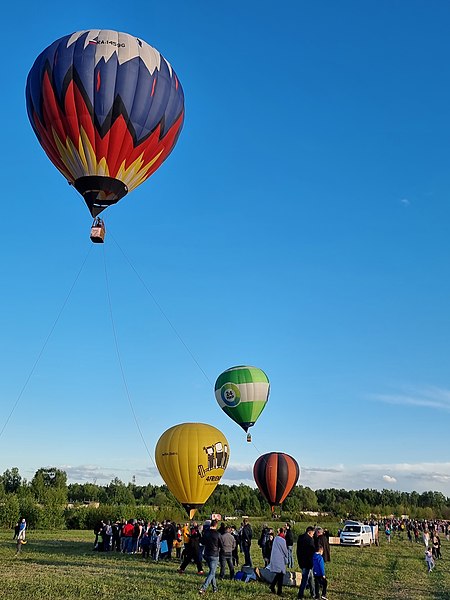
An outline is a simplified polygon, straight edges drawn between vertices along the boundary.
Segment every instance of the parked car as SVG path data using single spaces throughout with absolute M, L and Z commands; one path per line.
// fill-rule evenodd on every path
M 340 545 L 350 545 L 363 547 L 364 546 L 370 546 L 373 542 L 373 532 L 371 526 L 358 522 L 350 521 L 345 523 L 344 527 L 340 535 Z

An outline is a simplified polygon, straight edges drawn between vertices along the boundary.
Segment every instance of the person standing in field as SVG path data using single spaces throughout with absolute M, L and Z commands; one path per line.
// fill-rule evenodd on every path
M 264 546 L 262 550 L 262 553 L 265 566 L 266 566 L 270 563 L 270 559 L 273 543 L 274 537 L 275 537 L 273 528 L 269 528 L 268 534 L 265 541 Z M 289 548 L 288 551 L 289 553 Z
M 220 572 L 219 579 L 225 579 L 225 573 L 226 565 L 228 565 L 230 575 L 230 579 L 233 580 L 235 572 L 233 562 L 233 557 L 232 553 L 236 545 L 236 541 L 234 537 L 231 533 L 231 527 L 227 526 L 221 534 L 223 548 L 219 556 L 220 568 Z
M 435 563 L 432 555 L 432 551 L 430 547 L 429 546 L 425 552 L 425 561 L 427 565 L 427 572 L 430 573 L 433 569 L 435 565 Z
M 185 544 L 184 549 L 184 558 L 177 572 L 181 575 L 183 575 L 188 565 L 193 561 L 197 567 L 197 572 L 199 575 L 203 575 L 203 569 L 199 551 L 199 543 L 201 535 L 199 530 L 198 523 L 194 521 L 188 534 L 186 531 L 183 535 L 188 540 Z
M 144 559 L 148 559 L 150 555 L 150 549 L 151 539 L 147 531 L 145 531 L 142 536 L 140 547 L 141 545 L 142 557 Z
M 330 562 L 331 558 L 330 547 L 328 538 L 325 534 L 323 527 L 316 527 L 314 535 L 314 542 L 316 551 L 322 548 L 323 550 L 323 560 L 326 562 Z
M 294 567 L 293 552 L 294 539 L 291 527 L 289 523 L 286 523 L 285 533 L 286 547 L 287 545 L 288 554 L 288 558 L 287 567 L 291 569 Z
M 204 557 L 209 569 L 208 574 L 204 582 L 199 591 L 200 594 L 205 594 L 208 587 L 211 584 L 214 593 L 218 590 L 216 578 L 215 574 L 219 563 L 219 558 L 220 550 L 223 549 L 223 544 L 222 539 L 217 529 L 217 520 L 213 519 L 209 527 L 202 537 L 202 541 L 204 546 Z
M 239 565 L 239 556 L 240 536 L 236 528 L 236 526 L 232 525 L 231 528 L 231 534 L 234 538 L 236 542 L 236 544 L 232 554 L 233 561 L 233 565 L 237 568 Z
M 441 544 L 440 537 L 436 531 L 433 536 L 432 543 L 432 553 L 434 560 L 442 558 L 441 553 Z
M 19 525 L 19 531 L 17 535 L 16 555 L 20 553 L 21 551 L 22 545 L 26 543 L 26 528 L 27 526 L 25 518 L 22 518 Z
M 262 557 L 264 561 L 264 565 L 267 566 L 270 561 L 271 548 L 272 544 L 269 545 L 269 541 L 271 529 L 269 528 L 267 524 L 264 524 L 261 533 L 258 543 L 261 549 Z M 272 540 L 273 542 L 273 535 Z
M 391 530 L 389 525 L 386 525 L 385 532 L 386 540 L 389 544 L 391 541 Z
M 286 572 L 286 566 L 288 559 L 288 552 L 283 528 L 279 528 L 277 532 L 277 536 L 274 538 L 270 558 L 269 568 L 272 573 L 276 574 L 270 586 L 271 593 L 275 593 L 275 587 L 277 588 L 276 595 L 282 596 L 282 591 L 283 579 Z
M 14 528 L 14 533 L 13 540 L 17 538 L 19 532 L 20 526 L 20 519 L 16 524 Z
M 315 587 L 313 571 L 313 558 L 315 551 L 315 547 L 313 538 L 314 534 L 314 527 L 309 526 L 306 529 L 305 533 L 299 536 L 297 542 L 297 559 L 299 566 L 302 571 L 302 576 L 301 583 L 297 598 L 300 600 L 304 599 L 304 593 L 308 583 L 309 585 L 311 593 L 311 597 L 315 597 Z
M 121 535 L 121 547 L 122 553 L 131 553 L 132 549 L 132 539 L 134 526 L 131 518 L 122 528 Z
M 243 521 L 243 525 L 241 533 L 241 540 L 242 550 L 244 554 L 244 566 L 253 567 L 252 562 L 250 554 L 250 549 L 252 540 L 253 532 L 250 524 L 246 518 Z
M 315 553 L 313 557 L 313 569 L 315 584 L 315 599 L 319 600 L 320 596 L 320 589 L 322 589 L 322 594 L 321 596 L 322 600 L 327 600 L 326 596 L 328 583 L 326 578 L 325 571 L 325 563 L 323 557 L 323 549 L 324 548 L 320 547 Z
M 181 555 L 181 561 L 183 561 L 185 556 L 186 550 L 186 545 L 189 543 L 190 539 L 190 526 L 189 522 L 186 522 L 183 526 L 181 531 L 182 533 L 182 539 L 183 545 Z
M 183 544 L 183 537 L 181 524 L 176 524 L 176 537 L 174 541 L 173 546 L 175 549 L 176 559 L 180 560 L 181 559 L 181 555 Z

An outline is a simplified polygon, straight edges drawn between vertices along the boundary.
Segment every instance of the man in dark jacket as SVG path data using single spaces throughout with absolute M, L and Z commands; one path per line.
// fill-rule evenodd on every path
M 247 519 L 243 519 L 243 526 L 241 532 L 241 538 L 242 550 L 244 554 L 244 566 L 252 567 L 252 562 L 250 554 L 250 549 L 253 531 Z
M 318 551 L 321 547 L 323 550 L 323 558 L 324 562 L 330 562 L 331 558 L 330 551 L 330 547 L 328 538 L 324 529 L 320 527 L 316 527 L 314 535 L 314 540 L 316 551 Z
M 202 536 L 202 541 L 204 548 L 204 557 L 209 569 L 209 572 L 203 584 L 199 590 L 200 594 L 205 594 L 210 583 L 212 584 L 213 592 L 217 592 L 217 583 L 215 575 L 219 561 L 219 554 L 221 549 L 223 549 L 223 544 L 222 539 L 217 529 L 217 521 L 213 519 L 209 528 Z
M 168 549 L 167 553 L 167 557 L 169 561 L 172 559 L 172 550 L 174 541 L 176 537 L 176 529 L 174 523 L 169 520 L 166 520 L 163 530 L 161 541 L 166 540 Z
M 315 597 L 315 591 L 314 578 L 312 570 L 313 566 L 313 557 L 315 552 L 314 537 L 314 527 L 310 526 L 306 528 L 306 532 L 298 537 L 297 546 L 297 558 L 299 566 L 302 571 L 302 579 L 297 599 L 304 599 L 304 592 L 309 582 L 312 599 Z
M 197 564 L 197 572 L 199 575 L 203 575 L 203 569 L 201 559 L 200 561 L 199 543 L 201 535 L 199 529 L 197 522 L 193 521 L 190 531 L 187 535 L 189 541 L 185 543 L 185 550 L 184 557 L 183 561 L 178 570 L 178 574 L 184 574 L 186 567 L 193 561 Z
M 293 533 L 291 527 L 289 523 L 286 523 L 285 532 L 285 537 L 288 554 L 288 558 L 287 567 L 288 568 L 292 569 L 294 567 L 293 554 L 293 546 L 294 542 Z

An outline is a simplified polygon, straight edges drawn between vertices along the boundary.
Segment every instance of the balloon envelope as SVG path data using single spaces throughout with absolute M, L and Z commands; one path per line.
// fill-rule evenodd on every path
M 185 508 L 191 519 L 195 513 L 207 500 L 221 479 L 229 459 L 229 446 L 226 437 L 217 429 L 211 425 L 199 423 L 184 423 L 172 427 L 163 433 L 156 445 L 155 458 L 159 473 L 173 494 Z
M 83 197 L 92 215 L 95 216 L 146 180 L 164 161 L 173 149 L 182 128 L 184 116 L 184 97 L 181 85 L 172 67 L 159 52 L 141 39 L 128 34 L 109 30 L 85 30 L 64 36 L 53 43 L 39 55 L 29 73 L 26 88 L 26 99 L 28 115 L 36 136 L 51 161 Z
M 215 393 L 216 399 L 222 410 L 244 429 L 247 433 L 249 427 L 253 426 L 263 410 L 268 400 L 270 389 L 269 381 L 267 376 L 260 368 L 249 366 L 237 366 L 228 369 L 217 378 L 215 385 Z
M 272 452 L 263 455 L 256 460 L 253 471 L 255 481 L 260 491 L 269 503 L 273 511 L 274 506 L 282 504 L 297 482 L 300 475 L 300 468 L 296 460 L 289 455 L 277 452 Z

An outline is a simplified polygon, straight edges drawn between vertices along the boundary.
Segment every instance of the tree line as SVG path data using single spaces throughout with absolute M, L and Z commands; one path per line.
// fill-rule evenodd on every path
M 137 485 L 131 482 L 127 484 L 116 478 L 106 485 L 91 483 L 67 483 L 67 473 L 57 468 L 39 468 L 30 482 L 22 477 L 18 469 L 14 467 L 5 471 L 0 477 L 0 527 L 13 527 L 19 516 L 25 516 L 30 527 L 51 529 L 66 528 L 92 528 L 99 519 L 115 520 L 134 516 L 148 520 L 170 518 L 180 522 L 186 519 L 184 510 L 165 485 Z M 348 517 L 362 519 L 374 515 L 408 515 L 412 518 L 427 519 L 441 518 L 450 519 L 450 498 L 437 491 L 417 492 L 403 492 L 385 489 L 380 491 L 373 489 L 352 490 L 338 489 L 315 489 L 300 485 L 295 487 L 284 503 L 282 509 L 282 517 L 300 520 L 306 511 L 325 513 L 321 518 L 333 520 Z M 240 483 L 239 485 L 218 485 L 200 513 L 199 519 L 214 513 L 237 517 L 247 515 L 269 519 L 271 515 L 269 505 L 257 489 Z

